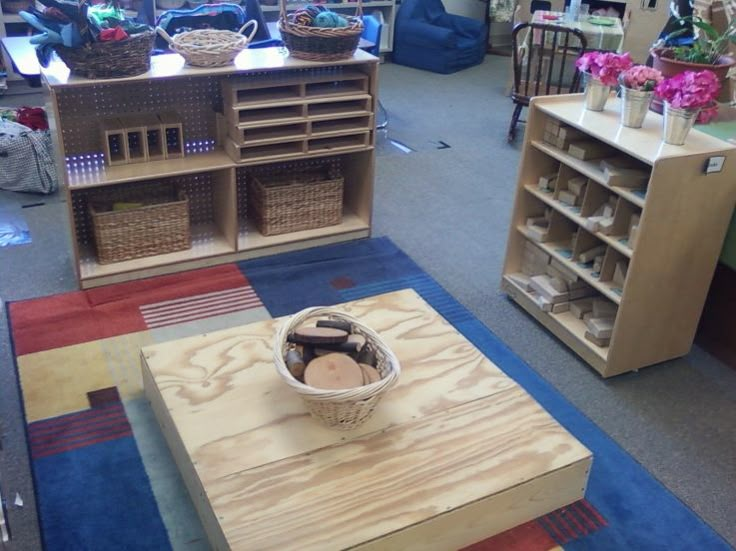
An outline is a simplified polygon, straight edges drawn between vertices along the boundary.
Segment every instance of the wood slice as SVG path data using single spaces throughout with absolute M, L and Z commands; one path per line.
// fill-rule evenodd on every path
M 299 381 L 303 381 L 303 377 L 306 366 L 301 354 L 296 350 L 292 349 L 286 352 L 285 362 L 290 373 Z
M 333 353 L 316 358 L 308 364 L 305 373 L 305 383 L 315 388 L 334 390 L 346 389 L 358 387 L 363 385 L 363 372 L 361 368 L 355 361 L 345 354 Z
M 339 329 L 349 333 L 353 330 L 350 322 L 341 320 L 324 319 L 316 321 L 316 326 L 322 328 L 330 328 Z
M 358 355 L 357 361 L 360 363 L 364 363 L 373 366 L 375 366 L 377 362 L 376 353 L 368 346 L 363 346 Z
M 345 342 L 346 343 L 332 344 L 322 344 L 314 347 L 315 355 L 320 356 L 334 352 L 338 352 L 352 355 L 357 357 L 358 349 L 357 343 Z
M 357 334 L 352 334 L 348 336 L 347 343 L 354 343 L 356 346 L 358 351 L 361 350 L 366 343 L 366 339 L 363 335 Z
M 381 380 L 382 378 L 380 374 L 376 368 L 367 364 L 361 363 L 359 365 L 363 373 L 364 384 L 368 384 L 376 382 Z
M 299 344 L 337 344 L 346 342 L 349 334 L 345 331 L 333 328 L 317 327 L 300 327 L 288 336 L 289 342 L 293 342 Z

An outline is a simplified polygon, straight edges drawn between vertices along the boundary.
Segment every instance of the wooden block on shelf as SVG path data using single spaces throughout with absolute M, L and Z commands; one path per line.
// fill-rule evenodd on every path
M 585 322 L 587 328 L 590 333 L 597 338 L 609 338 L 611 337 L 614 325 L 614 318 L 608 317 L 595 317 L 595 313 L 593 317 L 588 318 Z
M 550 280 L 549 276 L 545 275 L 531 276 L 531 285 L 533 290 L 538 294 L 553 303 L 563 302 L 569 300 L 569 294 L 566 292 L 561 292 Z
M 550 227 L 542 227 L 535 225 L 527 226 L 527 230 L 529 237 L 535 241 L 539 242 L 543 242 L 547 241 L 549 236 L 548 232 Z
M 528 292 L 532 290 L 531 281 L 530 277 L 524 273 L 511 273 L 513 274 L 508 274 L 508 278 L 511 280 L 525 291 Z
M 587 284 L 583 286 L 574 288 L 569 291 L 570 300 L 576 300 L 591 297 L 595 294 L 595 289 Z
M 574 300 L 569 303 L 570 307 L 570 311 L 577 319 L 582 319 L 585 314 L 592 311 L 593 305 L 592 307 L 593 302 L 591 298 L 582 298 L 580 299 Z
M 612 159 L 605 159 L 601 160 L 599 165 L 603 173 L 607 185 L 636 189 L 645 187 L 647 185 L 650 175 L 649 171 L 644 169 L 632 167 L 632 163 L 620 158 L 614 158 Z
M 541 310 L 545 312 L 551 312 L 554 306 L 552 302 L 548 299 L 540 295 L 535 295 L 533 298 L 534 301 Z
M 612 234 L 614 221 L 613 217 L 605 217 L 599 221 L 598 226 L 598 230 L 605 235 L 609 235 Z
M 568 281 L 568 284 L 579 281 L 579 276 L 567 266 L 560 261 L 554 258 L 551 258 L 550 263 L 551 266 L 560 273 L 562 278 Z
M 583 177 L 575 177 L 568 180 L 567 185 L 568 190 L 574 194 L 579 197 L 583 197 L 587 184 L 587 179 Z
M 581 140 L 587 138 L 587 134 L 573 127 L 569 126 L 561 126 L 557 134 L 558 138 L 562 139 L 569 142 Z
M 636 239 L 638 235 L 638 228 L 640 221 L 640 215 L 636 214 L 632 214 L 630 219 L 628 228 L 627 232 L 628 240 L 629 247 L 633 249 L 635 246 Z
M 606 245 L 600 245 L 591 248 L 583 252 L 578 255 L 578 260 L 583 263 L 587 263 L 593 261 L 595 257 L 600 255 L 605 254 L 606 249 Z
M 558 173 L 556 172 L 540 177 L 538 183 L 538 189 L 545 191 L 551 191 L 553 190 L 557 180 Z
M 116 117 L 110 117 L 99 120 L 100 133 L 105 159 L 108 165 L 112 166 L 129 163 L 129 159 L 127 145 L 127 140 L 123 123 Z
M 619 287 L 623 288 L 625 283 L 626 275 L 628 268 L 628 262 L 621 260 L 616 262 L 612 279 L 613 283 Z
M 611 149 L 609 146 L 601 142 L 584 140 L 584 141 L 571 142 L 568 148 L 568 152 L 571 156 L 580 160 L 585 160 L 598 159 L 607 155 L 610 155 Z
M 543 135 L 543 141 L 548 144 L 556 146 L 557 142 L 557 138 L 556 134 L 549 132 L 545 131 Z
M 583 224 L 586 229 L 591 232 L 594 233 L 598 231 L 600 227 L 600 222 L 606 219 L 602 216 L 593 215 L 587 218 Z
M 606 299 L 602 298 L 593 298 L 593 311 L 594 317 L 598 318 L 615 317 L 617 313 L 618 307 L 612 302 Z
M 584 335 L 585 338 L 600 347 L 605 347 L 609 346 L 610 342 L 610 338 L 601 338 L 595 337 L 590 331 L 586 331 Z
M 592 267 L 593 272 L 599 273 L 601 272 L 603 263 L 604 257 L 603 255 L 599 255 L 594 258 L 593 265 L 593 269 Z
M 148 153 L 148 144 L 146 128 L 143 117 L 139 115 L 122 115 L 118 118 L 125 128 L 125 137 L 128 151 L 129 163 L 145 162 L 149 160 Z
M 185 156 L 184 145 L 183 125 L 181 119 L 177 113 L 172 110 L 167 112 L 159 113 L 158 117 L 161 123 L 164 134 L 165 154 L 166 158 L 181 158 Z
M 560 302 L 562 303 L 553 304 L 551 310 L 551 312 L 555 314 L 569 311 L 570 307 L 570 302 Z
M 545 124 L 545 131 L 556 136 L 557 136 L 562 124 L 558 119 L 548 118 Z
M 580 201 L 579 196 L 567 190 L 562 190 L 564 191 L 560 191 L 558 197 L 559 201 L 569 206 L 578 206 Z

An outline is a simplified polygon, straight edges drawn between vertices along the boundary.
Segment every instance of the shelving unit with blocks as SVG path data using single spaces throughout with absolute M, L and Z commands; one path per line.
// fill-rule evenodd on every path
M 374 170 L 374 109 L 376 104 L 378 59 L 360 50 L 351 58 L 334 63 L 311 62 L 290 58 L 279 47 L 243 51 L 232 66 L 207 69 L 184 66 L 179 55 L 154 56 L 150 71 L 140 76 L 107 80 L 89 80 L 70 76 L 67 67 L 57 60 L 44 70 L 43 78 L 51 108 L 51 125 L 60 177 L 67 195 L 75 261 L 81 288 L 85 288 L 370 236 Z M 150 189 L 165 185 L 182 191 L 189 197 L 192 245 L 191 249 L 106 264 L 98 263 L 88 217 L 88 204 L 92 199 L 102 201 L 130 189 Z M 262 236 L 248 215 L 248 179 L 252 171 L 281 166 L 288 162 L 307 163 L 324 158 L 334 158 L 341 164 L 344 181 L 341 222 L 333 225 L 271 236 Z M 132 163 L 125 123 L 135 123 L 137 146 L 147 160 Z M 120 124 L 109 123 L 100 132 L 100 122 L 120 118 Z M 124 164 L 107 164 L 105 156 Z
M 736 200 L 736 147 L 693 129 L 684 147 L 672 146 L 661 142 L 662 116 L 649 112 L 642 129 L 630 129 L 619 126 L 619 100 L 610 100 L 603 112 L 585 111 L 581 94 L 535 98 L 531 101 L 501 287 L 515 301 L 606 378 L 685 355 L 690 350 L 706 296 Z M 725 159 L 721 172 L 706 172 L 708 160 L 718 157 Z

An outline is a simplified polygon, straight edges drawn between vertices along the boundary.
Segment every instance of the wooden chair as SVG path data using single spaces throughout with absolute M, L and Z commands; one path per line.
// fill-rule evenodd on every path
M 580 74 L 575 68 L 571 77 L 566 82 L 566 73 L 577 58 L 586 51 L 587 42 L 582 32 L 577 29 L 571 29 L 558 25 L 520 23 L 515 26 L 512 32 L 512 56 L 513 86 L 511 97 L 514 104 L 514 110 L 508 133 L 508 142 L 515 140 L 516 126 L 520 121 L 522 108 L 528 106 L 531 98 L 535 96 L 574 93 L 578 91 L 580 84 Z M 526 48 L 520 48 L 520 36 L 525 44 Z M 525 52 L 522 57 L 519 52 Z

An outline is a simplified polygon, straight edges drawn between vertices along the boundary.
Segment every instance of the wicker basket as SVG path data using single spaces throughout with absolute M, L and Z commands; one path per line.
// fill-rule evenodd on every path
M 342 220 L 342 211 L 344 178 L 327 166 L 307 171 L 259 175 L 253 174 L 250 181 L 249 212 L 261 234 L 269 236 L 340 224 Z
M 183 32 L 172 37 L 162 28 L 158 26 L 157 31 L 169 44 L 172 50 L 183 56 L 187 64 L 200 67 L 217 67 L 232 64 L 235 58 L 251 41 L 258 29 L 258 23 L 253 19 L 244 24 L 237 33 L 225 30 L 203 29 Z M 249 35 L 244 37 L 241 33 L 249 26 L 254 27 Z
M 352 316 L 340 312 L 330 307 L 317 307 L 303 310 L 285 320 L 278 328 L 274 344 L 274 361 L 278 373 L 287 384 L 300 395 L 311 415 L 328 427 L 339 430 L 351 430 L 366 422 L 371 417 L 380 399 L 397 383 L 400 373 L 400 365 L 398 359 L 377 333 Z M 363 335 L 366 339 L 366 346 L 370 346 L 376 354 L 377 362 L 376 368 L 382 376 L 380 381 L 352 389 L 340 390 L 325 390 L 312 387 L 300 382 L 292 376 L 285 364 L 284 358 L 289 346 L 287 335 L 311 318 L 328 318 L 351 322 L 353 332 Z
M 356 50 L 363 32 L 362 11 L 362 1 L 358 0 L 355 16 L 347 17 L 349 26 L 338 28 L 323 28 L 301 25 L 294 23 L 294 14 L 287 15 L 286 6 L 286 0 L 280 0 L 280 9 L 279 30 L 286 47 L 292 57 L 313 61 L 334 61 L 352 57 Z
M 96 42 L 87 44 L 81 47 L 73 48 L 57 45 L 53 46 L 56 53 L 69 68 L 72 74 L 91 79 L 104 78 L 115 78 L 139 75 L 149 70 L 150 66 L 150 57 L 156 34 L 152 31 L 145 31 L 121 41 Z
M 128 202 L 143 202 L 148 205 L 138 208 L 115 211 L 111 210 L 112 202 L 107 193 L 105 203 L 96 203 L 92 199 L 88 207 L 99 263 L 105 264 L 188 249 L 191 245 L 189 217 L 189 200 L 184 193 L 169 189 L 154 193 L 148 192 L 144 195 L 121 195 L 120 200 Z
M 2 0 L 2 12 L 8 14 L 16 14 L 20 12 L 28 9 L 32 4 L 32 0 Z

